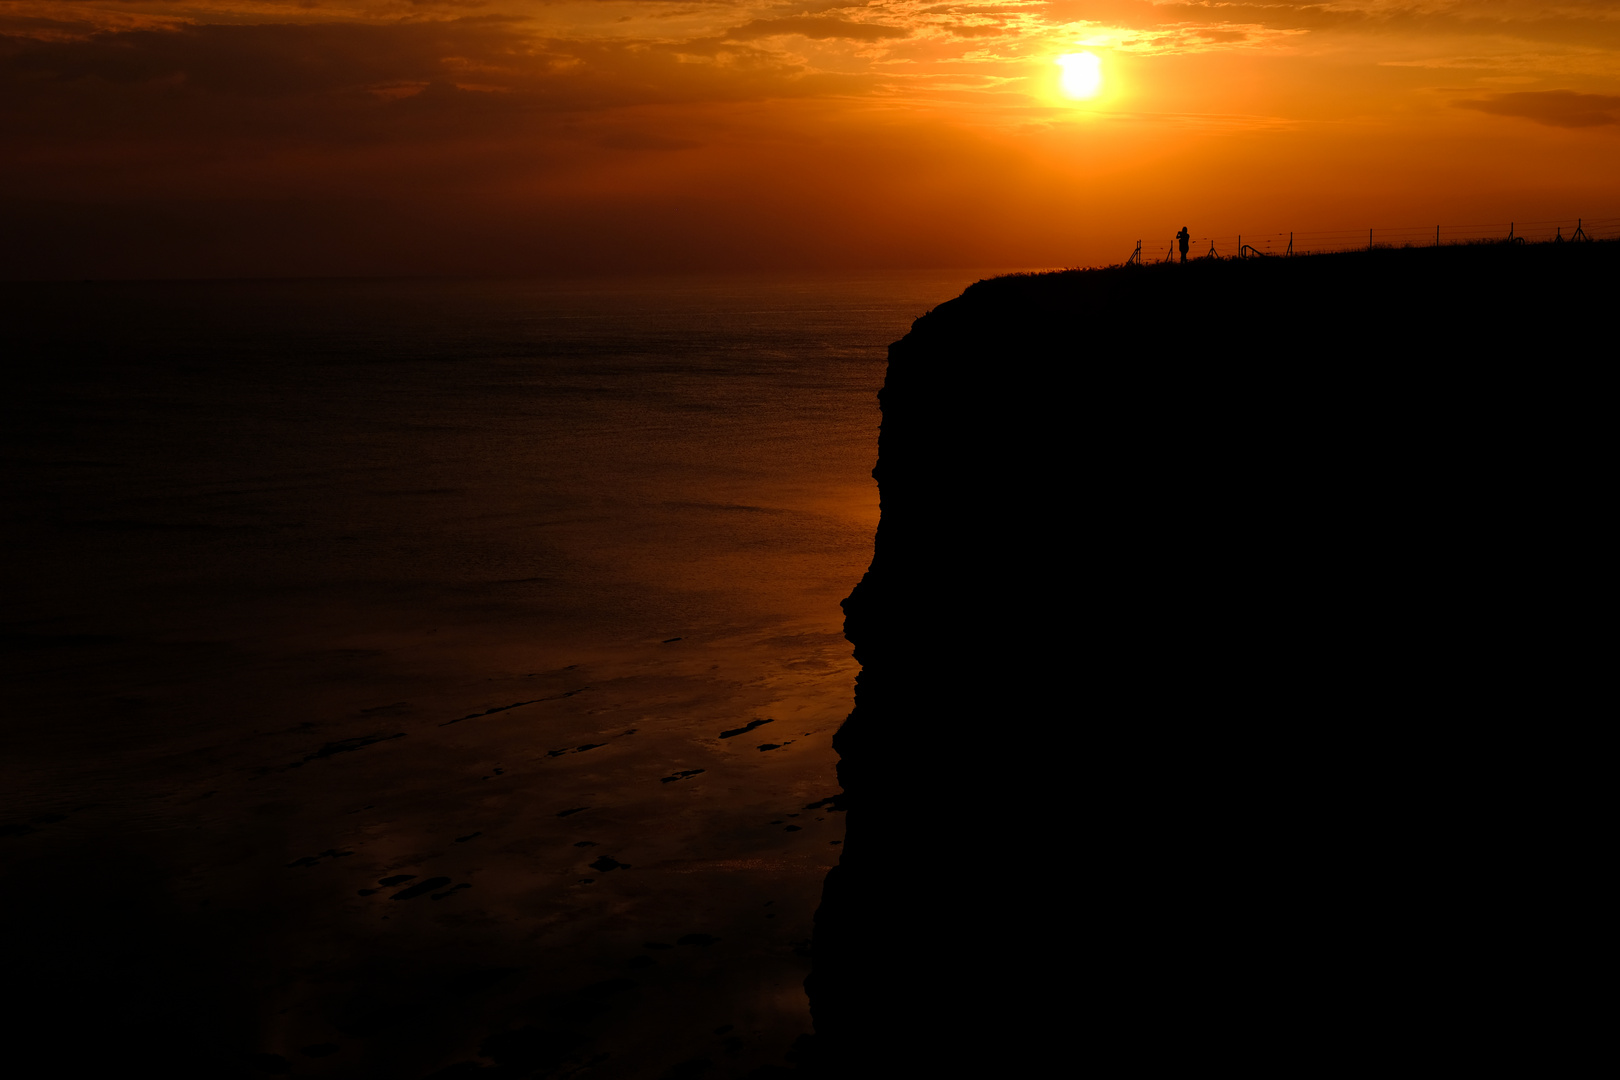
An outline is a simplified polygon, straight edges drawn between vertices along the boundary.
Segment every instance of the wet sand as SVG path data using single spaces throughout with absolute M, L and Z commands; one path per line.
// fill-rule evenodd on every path
M 155 951 L 104 973 L 164 987 L 176 983 L 182 1008 L 195 990 L 233 1018 L 260 1052 L 327 1075 L 429 1075 L 438 1064 L 474 1059 L 489 1036 L 532 1026 L 577 1042 L 563 1058 L 612 1054 L 592 1075 L 645 1076 L 682 1061 L 709 1058 L 726 1074 L 780 1059 L 809 1024 L 802 992 L 812 911 L 843 832 L 838 813 L 811 805 L 832 795 L 830 745 L 852 674 L 846 646 L 829 635 L 801 636 L 799 670 L 768 673 L 771 661 L 734 642 L 651 642 L 613 654 L 580 649 L 574 665 L 524 672 L 524 648 L 510 645 L 479 682 L 459 684 L 362 655 L 310 658 L 317 693 L 295 685 L 242 698 L 234 685 L 141 686 L 144 696 L 104 698 L 106 725 L 76 763 L 68 789 L 43 761 L 21 782 L 46 810 L 5 840 L 15 893 L 60 935 L 118 951 L 147 936 Z M 189 734 L 160 743 L 119 739 L 119 725 L 138 724 L 157 703 L 197 722 Z M 190 1024 L 184 1016 L 174 1066 L 201 1049 L 204 1062 L 237 1050 Z M 231 717 L 230 734 L 205 726 L 206 715 Z M 72 981 L 102 977 L 89 956 Z M 724 739 L 742 718 L 771 721 Z M 133 1052 L 154 1032 L 124 1031 Z M 488 665 L 490 646 L 463 642 Z M 431 659 L 458 651 L 446 641 Z

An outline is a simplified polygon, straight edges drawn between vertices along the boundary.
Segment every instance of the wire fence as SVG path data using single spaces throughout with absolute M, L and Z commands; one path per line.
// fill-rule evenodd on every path
M 1620 217 L 1596 219 L 1576 218 L 1466 225 L 1415 226 L 1332 231 L 1255 233 L 1192 237 L 1186 258 L 1234 258 L 1278 256 L 1392 248 L 1438 246 L 1503 241 L 1532 243 L 1620 239 Z M 1173 238 L 1160 248 L 1142 241 L 1126 263 L 1143 264 L 1179 261 L 1178 242 Z

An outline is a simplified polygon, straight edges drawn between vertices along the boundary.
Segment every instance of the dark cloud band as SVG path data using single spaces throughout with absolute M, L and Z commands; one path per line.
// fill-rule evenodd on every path
M 1590 128 L 1620 124 L 1620 96 L 1583 93 L 1566 90 L 1506 93 L 1483 99 L 1456 102 L 1459 107 L 1501 116 L 1525 119 L 1549 126 L 1568 128 Z

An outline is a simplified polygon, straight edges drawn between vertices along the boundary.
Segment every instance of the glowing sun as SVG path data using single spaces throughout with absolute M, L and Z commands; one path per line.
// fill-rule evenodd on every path
M 1088 52 L 1059 56 L 1054 62 L 1062 68 L 1060 80 L 1063 91 L 1071 98 L 1089 98 L 1094 96 L 1101 87 L 1102 81 L 1099 58 Z

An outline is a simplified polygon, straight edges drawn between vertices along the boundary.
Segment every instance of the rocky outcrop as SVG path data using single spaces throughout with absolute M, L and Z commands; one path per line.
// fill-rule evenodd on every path
M 1502 777 L 1549 753 L 1547 700 L 1548 640 L 1528 632 L 1557 608 L 1556 582 L 1596 565 L 1587 509 L 1602 465 L 1599 354 L 1563 327 L 1602 311 L 1617 282 L 1615 245 L 1456 248 L 1060 273 L 986 280 L 920 319 L 891 350 L 876 471 L 883 509 L 871 567 L 844 607 L 860 665 L 855 709 L 836 739 L 849 833 L 818 914 L 810 996 L 827 1076 L 1042 1076 L 1057 1063 L 1142 1074 L 1216 1065 L 1272 1072 L 1462 1056 L 1548 1053 L 1549 1006 L 1512 983 L 1532 961 L 1481 962 L 1476 934 L 1511 924 L 1502 873 L 1529 855 Z

